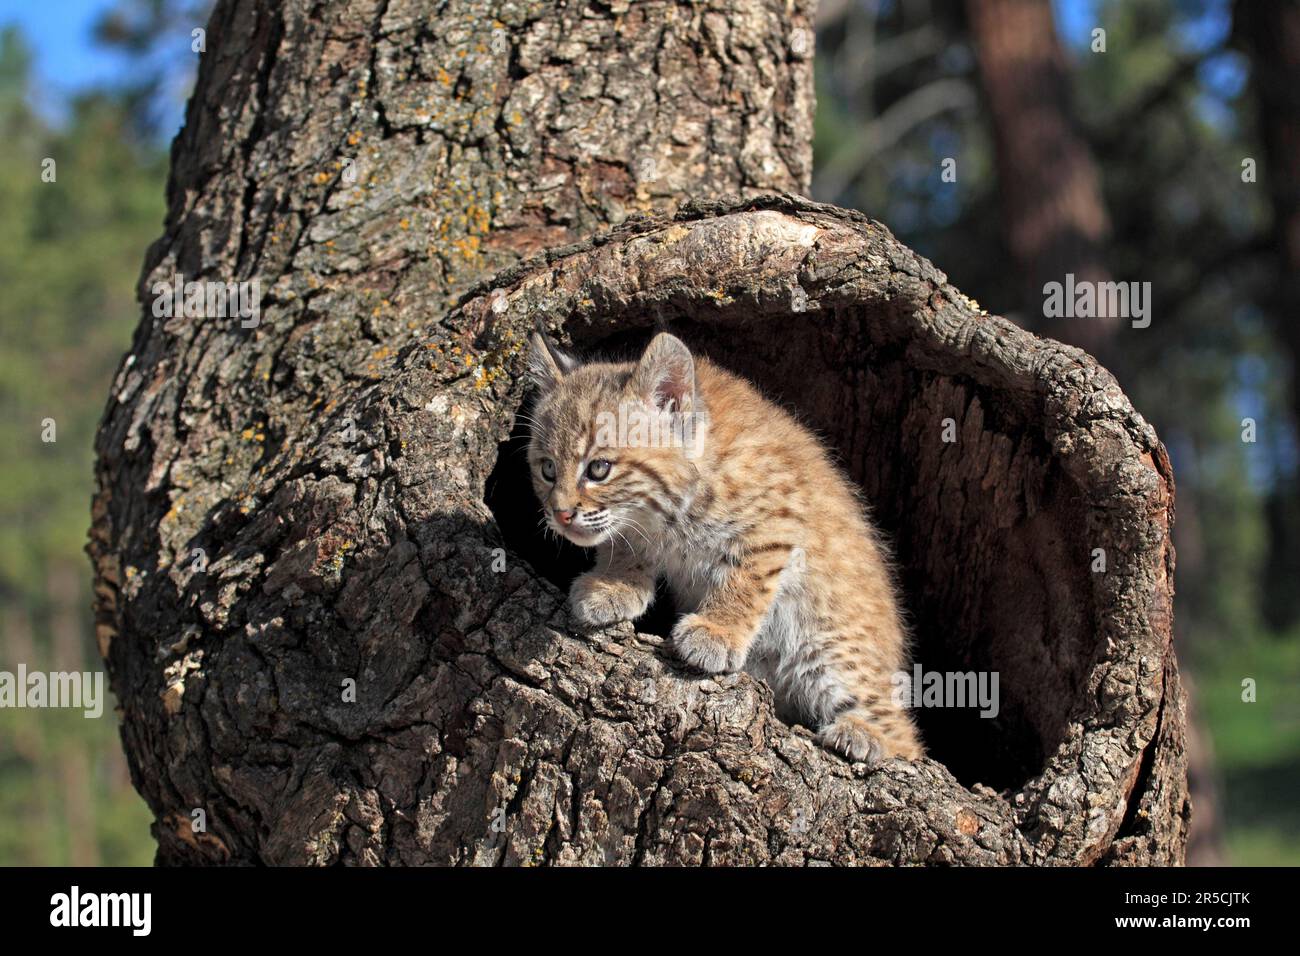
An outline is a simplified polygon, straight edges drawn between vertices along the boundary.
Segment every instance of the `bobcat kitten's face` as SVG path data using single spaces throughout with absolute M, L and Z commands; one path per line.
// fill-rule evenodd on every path
M 630 548 L 646 544 L 662 531 L 666 519 L 677 512 L 698 474 L 691 458 L 704 434 L 672 429 L 686 416 L 697 415 L 693 360 L 683 344 L 670 336 L 658 336 L 637 363 L 579 363 L 534 333 L 530 355 L 530 371 L 540 393 L 532 415 L 528 457 L 531 479 L 550 529 L 582 547 L 592 547 L 609 540 L 626 541 Z

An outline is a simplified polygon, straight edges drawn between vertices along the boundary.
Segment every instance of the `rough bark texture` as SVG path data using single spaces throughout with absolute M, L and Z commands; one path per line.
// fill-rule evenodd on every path
M 258 277 L 272 290 L 257 330 L 227 319 L 145 319 L 119 375 L 99 437 L 99 485 L 90 550 L 97 570 L 98 634 L 119 701 L 134 781 L 156 814 L 160 862 L 429 864 L 682 863 L 1178 863 L 1187 825 L 1183 700 L 1170 641 L 1172 479 L 1163 447 L 1104 371 L 1085 355 L 983 314 L 936 271 L 864 216 L 764 192 L 807 188 L 811 100 L 807 7 L 774 3 L 455 4 L 256 2 L 219 3 L 187 127 L 176 146 L 166 234 L 148 255 L 141 293 L 173 273 L 226 280 Z M 524 333 L 539 319 L 579 347 L 631 345 L 662 321 L 800 410 L 840 452 L 894 541 L 925 667 L 999 670 L 1002 714 L 921 712 L 933 759 L 869 771 L 841 760 L 773 717 L 770 691 L 744 674 L 708 679 L 679 668 L 663 638 L 624 625 L 588 635 L 571 627 L 560 591 L 570 558 L 540 549 L 517 455 Z M 683 195 L 751 194 L 751 198 L 678 206 Z M 657 156 L 652 181 L 634 174 L 645 153 Z M 634 208 L 661 215 L 609 227 Z M 1106 549 L 1107 571 L 1092 573 L 1093 548 Z M 942 442 L 945 418 L 956 422 L 958 442 Z M 354 156 L 358 182 L 341 178 Z

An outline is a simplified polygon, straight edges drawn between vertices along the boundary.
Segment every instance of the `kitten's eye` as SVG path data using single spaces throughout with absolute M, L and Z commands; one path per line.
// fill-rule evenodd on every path
M 586 470 L 587 478 L 592 481 L 602 481 L 610 474 L 611 464 L 608 460 L 598 459 L 590 462 Z
M 550 459 L 542 459 L 540 465 L 540 470 L 544 479 L 550 482 L 554 482 L 556 475 L 555 463 Z

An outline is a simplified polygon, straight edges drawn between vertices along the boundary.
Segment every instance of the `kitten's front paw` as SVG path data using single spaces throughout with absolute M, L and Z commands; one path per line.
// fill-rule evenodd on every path
M 881 742 L 863 721 L 844 715 L 821 729 L 818 734 L 819 741 L 826 747 L 836 752 L 853 762 L 863 762 L 872 767 L 876 766 L 883 760 L 885 753 Z
M 924 751 L 909 716 L 903 711 L 873 713 L 867 709 L 855 708 L 844 712 L 820 730 L 818 736 L 824 745 L 851 760 L 864 762 L 873 767 L 893 756 L 913 760 L 924 757 Z
M 674 648 L 683 661 L 691 666 L 709 673 L 717 673 L 739 670 L 744 664 L 746 648 L 738 645 L 727 632 L 699 614 L 688 614 L 678 621 L 672 632 Z
M 653 595 L 651 591 L 640 589 L 623 580 L 603 577 L 590 572 L 576 579 L 571 588 L 569 598 L 571 614 L 583 626 L 596 628 L 634 619 L 645 612 Z

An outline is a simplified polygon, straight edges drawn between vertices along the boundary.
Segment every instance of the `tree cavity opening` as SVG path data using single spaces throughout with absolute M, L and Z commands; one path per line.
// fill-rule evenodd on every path
M 971 381 L 926 370 L 909 361 L 907 345 L 878 332 L 880 312 L 898 306 L 881 302 L 851 309 L 787 316 L 676 317 L 666 326 L 696 351 L 755 382 L 769 398 L 790 409 L 823 439 L 862 492 L 894 556 L 902 604 L 913 637 L 912 680 L 921 679 L 916 716 L 930 756 L 946 765 L 964 785 L 980 784 L 1012 792 L 1042 771 L 1081 699 L 1097 649 L 1090 609 L 1088 553 L 1079 535 L 1087 520 L 1080 494 L 1054 460 L 1035 413 L 1023 397 L 985 391 Z M 527 400 L 487 482 L 486 497 L 507 547 L 566 593 L 572 579 L 592 565 L 588 553 L 545 532 L 527 471 Z M 570 328 L 580 357 L 634 358 L 657 329 L 644 319 L 638 326 L 603 336 L 597 328 Z M 668 635 L 677 614 L 662 589 L 650 611 L 635 624 L 639 631 Z M 944 690 L 941 707 L 925 705 L 936 676 Z M 979 690 L 996 694 L 992 709 L 979 699 Z M 961 707 L 948 691 L 973 692 Z

